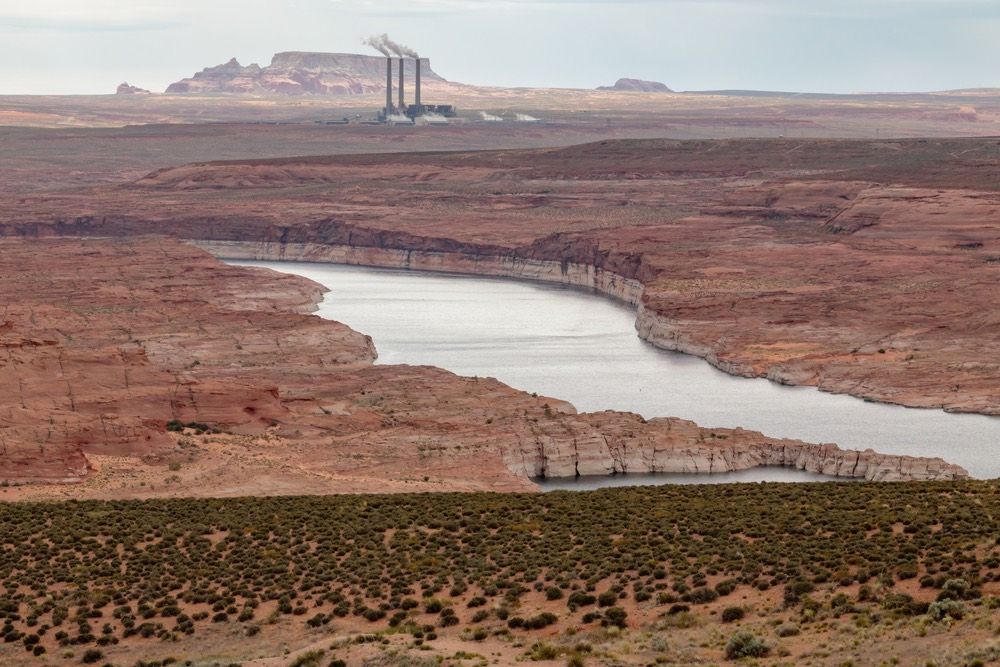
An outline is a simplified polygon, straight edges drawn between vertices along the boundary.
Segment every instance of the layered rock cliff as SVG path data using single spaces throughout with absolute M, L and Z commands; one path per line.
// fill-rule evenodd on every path
M 579 414 L 567 403 L 518 391 L 490 378 L 463 378 L 436 368 L 376 365 L 372 340 L 342 325 L 304 314 L 314 308 L 323 288 L 307 280 L 263 270 L 224 266 L 205 253 L 173 239 L 91 239 L 2 240 L 4 279 L 0 286 L 5 305 L 0 337 L 0 479 L 14 483 L 85 482 L 75 487 L 19 489 L 16 497 L 110 497 L 435 490 L 530 490 L 530 478 L 639 472 L 723 472 L 759 466 L 786 466 L 850 478 L 885 480 L 964 478 L 965 471 L 944 461 L 842 451 L 833 446 L 772 439 L 751 431 L 703 428 L 679 419 L 644 420 L 635 414 L 610 412 Z M 541 278 L 567 275 L 580 284 L 596 280 L 625 300 L 637 298 L 636 284 L 588 269 L 528 261 L 507 265 L 507 270 Z
M 299 52 L 282 52 L 274 55 L 270 64 L 264 67 L 254 64 L 243 66 L 234 58 L 224 64 L 206 68 L 190 77 L 171 84 L 167 87 L 166 93 L 246 93 L 292 95 L 355 95 L 385 91 L 386 61 L 384 57 L 337 53 Z M 443 82 L 442 78 L 431 69 L 429 59 L 423 58 L 421 62 L 421 78 L 424 83 Z M 404 74 L 409 86 L 413 85 L 415 66 L 413 59 L 404 59 Z M 398 76 L 398 59 L 393 59 L 394 87 Z

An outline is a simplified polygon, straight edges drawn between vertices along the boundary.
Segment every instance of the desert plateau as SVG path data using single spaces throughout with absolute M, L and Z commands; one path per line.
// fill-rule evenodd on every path
M 30 94 L 0 83 L 0 665 L 49 667 L 398 667 L 764 665 L 969 667 L 1000 663 L 1000 91 L 960 86 L 936 92 L 773 92 L 718 87 L 692 91 L 610 51 L 615 76 L 588 51 L 538 86 L 459 82 L 447 77 L 458 61 L 436 40 L 434 60 L 378 32 L 357 45 L 349 52 L 283 50 L 167 74 L 145 65 L 92 94 Z M 52 34 L 101 34 L 113 50 L 142 34 L 155 52 L 164 34 L 188 35 L 199 54 L 198 27 L 111 1 L 98 28 L 64 8 L 29 19 L 0 10 L 0 29 L 50 42 Z M 414 26 L 497 8 L 456 9 L 463 2 L 413 6 Z M 544 3 L 546 12 L 610 13 L 603 3 Z M 797 82 L 797 63 L 760 65 Z M 923 9 L 892 7 L 905 20 L 920 21 Z M 273 14 L 274 8 L 239 16 L 246 26 Z M 694 11 L 730 22 L 709 2 Z M 337 8 L 371 18 L 349 0 Z M 52 65 L 52 80 L 78 85 Z M 464 56 L 492 72 L 474 48 Z M 209 20 L 211 4 L 189 10 Z

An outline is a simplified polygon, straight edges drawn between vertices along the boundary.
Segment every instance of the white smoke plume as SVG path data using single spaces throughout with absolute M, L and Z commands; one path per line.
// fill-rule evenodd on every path
M 387 57 L 391 57 L 392 53 L 386 43 L 389 37 L 385 34 L 381 35 L 374 35 L 367 38 L 362 43 L 371 47 L 377 50 Z
M 415 51 L 401 44 L 390 39 L 387 35 L 383 35 L 385 45 L 398 56 L 403 57 L 411 57 L 416 58 L 420 56 Z
M 362 41 L 363 43 L 374 48 L 387 56 L 395 55 L 401 57 L 408 57 L 419 58 L 417 52 L 391 39 L 386 33 L 379 35 L 374 35 Z

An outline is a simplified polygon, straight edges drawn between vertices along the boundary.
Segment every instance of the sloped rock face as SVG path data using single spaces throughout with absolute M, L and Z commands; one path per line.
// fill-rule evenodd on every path
M 612 86 L 601 86 L 597 90 L 632 92 L 644 92 L 667 93 L 673 92 L 669 87 L 660 82 L 643 80 L 631 78 L 621 78 Z
M 88 473 L 87 455 L 152 456 L 173 444 L 165 430 L 168 420 L 209 423 L 235 433 L 260 434 L 286 414 L 274 383 L 248 381 L 255 368 L 280 369 L 283 355 L 320 366 L 369 363 L 375 355 L 370 340 L 342 326 L 329 326 L 293 313 L 312 308 L 323 288 L 302 280 L 288 280 L 276 274 L 257 281 L 253 290 L 240 292 L 251 271 L 227 270 L 202 253 L 182 244 L 144 241 L 4 242 L 3 246 L 0 327 L 0 478 L 10 481 L 77 481 Z M 296 322 L 302 325 L 290 333 L 285 327 Z
M 533 441 L 505 453 L 508 465 L 516 471 L 531 477 L 565 477 L 637 473 L 671 473 L 708 474 L 737 471 L 760 467 L 785 467 L 837 477 L 875 481 L 958 479 L 967 477 L 963 470 L 942 460 L 879 454 L 871 450 L 860 452 L 843 450 L 832 444 L 815 445 L 796 440 L 769 438 L 757 432 L 740 429 L 707 429 L 685 420 L 673 418 L 645 420 L 633 413 L 608 412 L 579 415 L 579 421 L 564 432 L 550 432 L 534 436 Z
M 249 93 L 291 95 L 354 95 L 385 91 L 386 61 L 384 57 L 334 53 L 300 52 L 283 52 L 274 55 L 271 63 L 263 68 L 255 64 L 243 66 L 234 58 L 224 64 L 207 68 L 191 77 L 172 84 L 167 88 L 166 93 Z M 421 82 L 442 82 L 442 78 L 431 70 L 429 59 L 422 59 Z M 415 62 L 411 59 L 404 59 L 404 74 L 411 87 L 415 76 Z M 398 76 L 398 59 L 393 60 L 394 86 Z

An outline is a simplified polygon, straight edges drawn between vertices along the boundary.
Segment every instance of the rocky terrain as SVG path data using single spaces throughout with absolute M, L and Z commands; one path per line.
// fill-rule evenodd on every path
M 295 52 L 282 52 L 274 55 L 270 64 L 264 67 L 254 64 L 243 66 L 234 58 L 223 64 L 206 68 L 190 77 L 171 84 L 165 91 L 169 94 L 206 93 L 229 93 L 295 95 L 360 95 L 385 91 L 386 71 L 386 57 L 339 53 Z M 442 78 L 431 69 L 429 59 L 422 58 L 421 83 L 443 82 Z M 409 87 L 415 78 L 415 61 L 407 58 L 404 62 L 404 73 Z M 398 75 L 398 58 L 393 62 L 395 87 Z
M 998 313 L 991 297 L 1000 269 L 1000 243 L 995 212 L 1000 200 L 992 174 L 998 163 L 994 140 L 860 141 L 605 142 L 563 149 L 285 159 L 190 165 L 157 171 L 126 186 L 20 198 L 0 216 L 0 233 L 7 236 L 94 235 L 125 236 L 155 232 L 217 244 L 214 252 L 254 257 L 318 259 L 566 280 L 613 291 L 630 280 L 640 335 L 657 345 L 698 355 L 726 371 L 912 406 L 1000 415 Z
M 631 78 L 619 78 L 613 86 L 602 86 L 597 89 L 601 90 L 631 92 L 643 92 L 668 93 L 673 92 L 670 88 L 661 82 L 644 80 Z
M 965 471 L 940 461 L 842 451 L 832 445 L 816 446 L 740 430 L 704 429 L 679 419 L 646 420 L 626 413 L 579 414 L 565 402 L 518 392 L 492 379 L 461 378 L 436 368 L 375 366 L 372 340 L 341 325 L 298 313 L 312 309 L 322 289 L 309 281 L 264 270 L 228 267 L 176 239 L 3 240 L 3 304 L 0 344 L 4 350 L 0 412 L 0 475 L 8 484 L 88 481 L 82 486 L 5 489 L 3 497 L 194 495 L 242 495 L 294 491 L 330 492 L 421 489 L 532 489 L 529 478 L 636 472 L 720 472 L 773 464 L 852 478 L 879 480 L 962 478 Z

